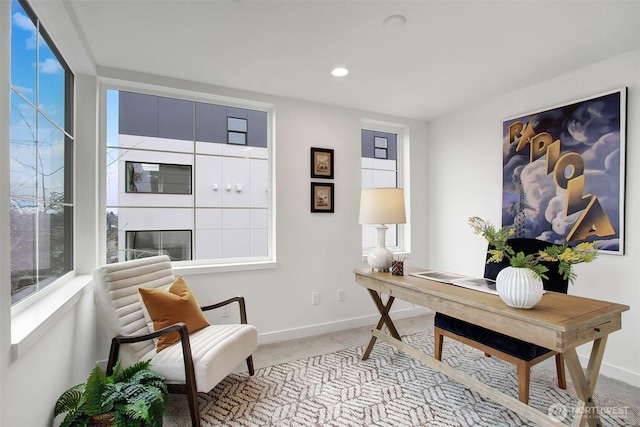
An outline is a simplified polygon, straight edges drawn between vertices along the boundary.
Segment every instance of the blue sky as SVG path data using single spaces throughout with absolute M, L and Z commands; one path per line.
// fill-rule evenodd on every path
M 14 0 L 12 4 L 12 36 L 11 83 L 17 90 L 33 103 L 37 102 L 46 115 L 62 128 L 64 127 L 64 71 L 60 63 L 51 50 L 40 36 L 36 36 L 35 26 L 18 2 Z M 39 78 L 39 99 L 36 101 L 36 74 Z
M 11 4 L 12 25 L 11 30 L 11 83 L 13 90 L 11 94 L 11 159 L 10 163 L 11 177 L 11 196 L 42 199 L 47 198 L 53 192 L 62 192 L 64 188 L 64 101 L 65 73 L 60 63 L 42 37 L 37 34 L 36 27 L 18 1 L 13 0 Z M 36 104 L 43 114 L 36 113 Z

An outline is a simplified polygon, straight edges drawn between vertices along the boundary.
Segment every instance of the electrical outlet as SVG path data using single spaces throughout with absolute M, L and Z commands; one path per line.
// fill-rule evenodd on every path
M 339 302 L 343 302 L 345 299 L 345 293 L 344 289 L 338 289 L 337 292 L 337 301 Z
M 229 317 L 229 311 L 228 307 L 223 307 L 221 313 L 221 317 L 224 318 Z
M 317 305 L 320 303 L 320 299 L 319 292 L 313 292 L 311 297 L 311 301 L 312 305 Z

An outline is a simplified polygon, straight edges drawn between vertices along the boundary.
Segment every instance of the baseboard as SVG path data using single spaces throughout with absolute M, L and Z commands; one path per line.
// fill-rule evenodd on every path
M 640 374 L 606 363 L 603 359 L 600 370 L 600 375 L 606 376 L 606 377 L 618 380 L 635 387 L 640 387 Z M 588 365 L 589 355 L 585 355 L 577 354 L 582 366 L 585 367 Z M 597 383 L 596 385 L 596 391 L 597 389 Z
M 367 316 L 345 319 L 302 327 L 258 334 L 258 344 L 260 345 L 307 337 L 345 330 L 366 326 L 374 327 L 380 317 L 378 314 Z M 419 306 L 415 306 L 411 308 L 392 310 L 390 314 L 393 319 L 402 319 L 426 314 L 431 312 L 430 310 Z

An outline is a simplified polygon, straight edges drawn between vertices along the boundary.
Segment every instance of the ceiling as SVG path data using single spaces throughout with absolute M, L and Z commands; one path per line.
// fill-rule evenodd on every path
M 62 0 L 84 39 L 83 43 L 99 66 L 149 73 L 274 95 L 290 97 L 410 118 L 428 120 L 523 87 L 534 84 L 640 47 L 640 0 L 569 1 L 498 0 L 452 1 L 310 1 L 120 0 Z M 384 19 L 394 15 L 404 15 L 407 24 L 384 26 Z M 329 72 L 336 66 L 348 67 L 350 74 L 343 78 L 332 77 Z

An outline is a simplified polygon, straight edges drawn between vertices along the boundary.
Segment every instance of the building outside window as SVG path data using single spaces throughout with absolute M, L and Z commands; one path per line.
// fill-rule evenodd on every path
M 39 291 L 73 269 L 73 130 L 73 75 L 38 19 L 27 3 L 13 0 L 11 4 L 11 25 L 10 158 L 10 210 L 11 274 L 11 299 L 14 304 Z
M 107 231 L 107 262 L 115 262 L 166 253 L 173 261 L 206 260 L 232 262 L 244 262 L 258 259 L 267 260 L 270 256 L 270 228 L 269 218 L 270 168 L 268 126 L 269 113 L 264 111 L 127 91 L 107 90 Z
M 362 189 L 375 188 L 398 187 L 400 174 L 398 134 L 368 129 L 362 129 L 361 134 L 362 156 L 361 160 L 362 168 Z M 402 245 L 400 229 L 401 225 L 393 224 L 387 224 L 386 245 L 389 249 L 400 250 Z M 377 244 L 377 230 L 374 225 L 362 225 L 362 244 L 363 252 L 367 252 Z

